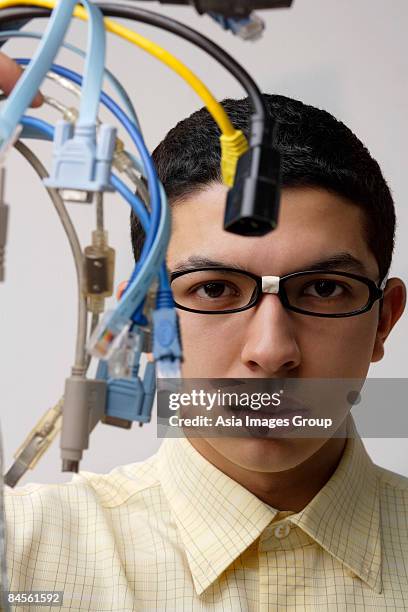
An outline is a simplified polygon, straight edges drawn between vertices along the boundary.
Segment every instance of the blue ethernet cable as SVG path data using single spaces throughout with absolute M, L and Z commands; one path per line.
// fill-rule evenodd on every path
M 77 0 L 61 0 L 52 12 L 52 13 L 43 37 L 26 71 L 15 87 L 0 113 L 0 148 L 9 143 L 12 139 L 22 116 L 34 97 L 60 48 L 71 20 L 73 11 Z M 90 4 L 88 0 L 84 0 L 84 4 L 88 10 L 90 19 L 93 23 L 91 28 L 92 38 L 98 35 L 99 29 L 99 23 L 101 19 L 103 31 L 103 41 L 91 40 L 88 48 L 98 55 L 100 45 L 104 46 L 105 38 L 105 30 L 103 24 L 103 18 L 99 10 Z M 100 58 L 95 57 L 87 61 L 87 80 L 94 85 L 100 80 L 102 85 L 103 71 L 100 76 L 93 72 L 93 66 L 100 68 Z M 100 20 L 96 21 L 96 11 L 99 11 Z M 95 92 L 91 91 L 89 95 L 95 96 Z
M 170 283 L 165 261 L 160 268 L 159 277 L 159 292 L 157 298 L 157 306 L 174 308 L 174 302 Z M 144 319 L 143 311 L 144 307 L 144 302 L 141 303 L 132 316 L 132 321 L 137 324 L 145 324 L 140 322 Z M 144 170 L 138 159 L 131 153 L 128 154 L 137 170 L 143 175 L 144 174 Z M 164 191 L 164 187 L 160 181 L 159 186 L 160 186 L 162 202 L 166 202 L 167 197 Z M 135 212 L 140 218 L 144 231 L 146 232 L 143 222 L 142 216 Z M 132 282 L 137 270 L 135 269 L 129 283 Z M 124 193 L 122 197 L 126 197 Z
M 131 100 L 123 86 L 114 74 L 105 66 L 104 73 L 106 80 L 110 82 L 112 86 L 116 91 L 126 111 L 130 118 L 139 130 L 141 131 L 139 120 Z M 16 30 L 7 30 L 0 33 L 0 41 L 7 41 L 12 38 L 24 38 L 41 39 L 44 35 L 41 33 Z M 81 49 L 65 41 L 61 46 L 71 51 L 84 58 L 86 58 L 86 53 Z
M 167 270 L 164 265 L 160 270 L 160 286 L 162 290 L 172 291 L 171 290 L 170 284 L 169 280 Z M 138 172 L 145 176 L 143 167 L 138 159 L 132 153 L 128 152 L 128 154 Z M 161 182 L 159 182 L 160 191 L 161 193 L 161 197 L 162 201 L 166 201 L 167 197 L 165 193 L 164 188 Z M 132 282 L 132 277 L 131 277 L 129 282 Z
M 158 183 L 157 173 L 141 134 L 119 106 L 108 96 L 103 92 L 101 92 L 101 101 L 114 115 L 120 122 L 129 134 L 133 141 L 140 155 L 148 182 L 148 186 L 152 211 L 151 216 L 151 223 L 154 229 L 146 238 L 145 244 L 146 248 L 146 252 L 151 248 L 154 236 L 157 230 L 159 224 L 161 203 L 160 194 Z M 75 72 L 59 65 L 53 64 L 49 69 L 81 86 L 82 86 L 82 77 Z M 26 65 L 30 60 L 26 58 L 16 58 L 15 61 L 22 65 Z M 133 274 L 125 291 L 122 299 L 129 290 L 133 279 Z
M 52 142 L 54 135 L 54 128 L 50 124 L 46 122 L 41 119 L 29 116 L 23 116 L 21 119 L 21 123 L 24 129 L 23 134 L 24 137 L 32 137 L 31 134 L 37 133 L 42 135 L 44 139 Z M 30 133 L 30 136 L 26 134 Z
M 97 356 L 106 355 L 105 345 L 111 346 L 111 333 L 114 337 L 131 321 L 138 323 L 143 321 L 143 302 L 153 279 L 159 269 L 159 280 L 160 286 L 157 297 L 155 310 L 153 314 L 154 331 L 153 336 L 154 341 L 153 350 L 155 360 L 159 365 L 158 373 L 170 374 L 177 377 L 179 373 L 179 365 L 182 355 L 177 315 L 175 310 L 165 262 L 165 257 L 170 235 L 170 211 L 164 194 L 161 210 L 160 225 L 151 250 L 142 264 L 140 259 L 135 268 L 137 275 L 129 285 L 130 289 L 120 302 L 101 330 L 95 344 L 98 349 Z M 123 191 L 123 196 L 126 197 L 123 187 L 118 185 L 118 191 Z
M 111 176 L 111 182 L 115 189 L 130 205 L 135 214 L 137 215 L 141 222 L 143 229 L 146 234 L 148 233 L 150 227 L 150 223 L 149 214 L 140 199 L 119 179 L 113 174 Z
M 166 376 L 177 377 L 180 375 L 179 364 L 182 358 L 182 352 L 177 313 L 176 315 L 174 301 L 165 260 L 165 251 L 163 254 L 163 263 L 160 268 L 159 275 L 159 289 L 156 299 L 156 308 L 153 314 L 154 332 L 154 344 L 153 349 L 155 360 L 161 364 L 158 368 L 158 374 Z M 144 324 L 143 319 L 143 300 L 133 313 L 131 318 L 134 323 L 139 324 Z M 160 187 L 162 191 L 162 201 L 167 209 L 167 198 L 162 184 L 160 182 Z M 130 154 L 137 169 L 142 172 L 144 172 L 138 161 L 134 156 Z M 133 277 L 139 270 L 138 266 L 135 266 Z M 124 192 L 122 197 L 127 197 Z M 117 187 L 119 192 L 121 187 Z M 143 221 L 141 217 L 142 227 Z
M 160 290 L 167 290 L 169 282 L 166 267 L 164 260 L 170 236 L 170 216 L 167 202 L 167 198 L 163 188 L 161 185 L 162 195 L 162 209 L 159 226 L 150 253 L 157 250 L 157 254 L 154 255 L 153 265 L 158 272 L 159 270 L 160 286 Z M 125 294 L 123 294 L 120 302 L 115 311 L 121 312 L 123 318 L 131 319 L 146 294 L 154 274 L 148 283 L 142 296 L 138 290 L 137 295 L 132 299 L 133 305 L 130 309 L 127 303 L 128 301 Z M 147 240 L 147 232 L 146 239 L 144 243 L 141 256 L 134 269 L 134 271 L 128 285 L 130 288 L 128 293 L 130 298 L 134 291 L 135 285 L 140 283 L 140 277 L 145 276 L 146 262 L 147 257 L 144 253 Z M 117 181 L 119 180 L 112 174 L 112 183 L 117 191 L 127 200 L 140 219 L 145 233 L 144 218 L 147 213 L 143 206 L 143 215 L 140 215 L 132 203 L 133 194 L 122 181 Z M 158 235 L 162 236 L 160 245 L 159 246 Z M 159 261 L 164 261 L 161 265 Z
M 114 187 L 122 197 L 128 201 L 133 210 L 140 220 L 144 231 L 147 236 L 150 221 L 149 220 L 149 216 L 145 208 L 140 200 L 136 203 L 134 200 L 135 194 L 129 190 L 125 184 L 112 175 L 111 179 Z M 169 290 L 170 286 L 166 267 L 164 263 L 159 272 L 160 284 L 160 288 L 163 290 Z M 159 182 L 162 202 L 167 206 L 167 197 L 165 193 L 163 185 Z M 131 278 L 129 284 L 133 283 L 132 277 L 136 277 L 138 265 L 135 268 Z M 143 263 L 144 257 L 140 256 L 139 263 Z
M 160 289 L 158 297 L 158 302 L 162 304 L 164 303 L 168 307 L 174 307 L 174 302 L 166 264 L 164 262 L 160 269 L 159 276 L 159 285 Z M 142 319 L 143 315 L 143 304 L 141 304 L 132 316 L 132 320 L 136 323 Z M 128 154 L 137 170 L 144 176 L 144 170 L 138 159 L 131 153 Z M 159 184 L 162 202 L 167 202 L 167 197 L 161 182 Z M 139 215 L 135 210 L 135 214 L 140 218 L 144 231 L 146 232 L 141 215 Z M 133 280 L 136 271 L 136 267 L 129 282 L 130 284 Z
M 160 283 L 162 288 L 171 291 L 170 283 L 165 265 L 160 270 Z M 139 172 L 144 176 L 144 170 L 140 162 L 132 153 L 128 153 L 128 154 L 137 170 Z M 167 197 L 165 193 L 164 188 L 161 182 L 159 184 L 160 189 L 162 201 L 164 201 Z

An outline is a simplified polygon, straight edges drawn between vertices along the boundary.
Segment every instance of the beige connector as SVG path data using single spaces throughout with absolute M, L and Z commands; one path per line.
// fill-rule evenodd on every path
M 16 485 L 26 471 L 34 469 L 39 460 L 49 447 L 61 429 L 62 423 L 62 415 L 63 399 L 60 399 L 58 403 L 47 411 L 39 420 L 16 452 L 14 456 L 16 460 L 11 467 L 5 476 L 4 480 L 7 485 L 12 487 Z
M 113 293 L 115 250 L 108 246 L 107 239 L 107 232 L 103 230 L 95 230 L 92 234 L 92 245 L 85 248 L 84 253 L 84 285 L 83 290 L 88 302 L 88 310 L 94 314 L 101 314 L 104 310 L 104 299 L 111 296 Z

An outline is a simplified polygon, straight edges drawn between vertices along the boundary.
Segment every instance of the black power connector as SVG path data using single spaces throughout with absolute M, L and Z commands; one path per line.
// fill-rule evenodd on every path
M 252 116 L 252 132 L 249 150 L 239 159 L 234 184 L 228 193 L 226 210 L 224 220 L 224 229 L 232 233 L 249 236 L 262 236 L 276 228 L 278 221 L 280 198 L 281 168 L 281 159 L 279 151 L 274 147 L 274 124 L 268 116 L 264 125 L 263 121 L 257 122 L 256 116 Z

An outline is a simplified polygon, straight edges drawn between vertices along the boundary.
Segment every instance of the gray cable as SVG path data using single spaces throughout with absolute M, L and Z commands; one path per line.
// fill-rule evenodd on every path
M 98 191 L 95 195 L 96 209 L 96 222 L 97 230 L 102 231 L 104 230 L 104 220 L 103 197 L 103 193 L 99 192 Z
M 87 368 L 88 361 L 85 347 L 87 335 L 87 305 L 85 296 L 82 293 L 84 271 L 83 270 L 83 255 L 80 243 L 75 229 L 61 197 L 56 189 L 47 188 L 47 191 L 52 201 L 63 226 L 69 242 L 74 259 L 76 271 L 78 288 L 78 318 L 75 357 L 75 363 L 72 369 L 72 375 L 84 376 Z M 42 181 L 49 176 L 45 168 L 37 157 L 30 148 L 20 141 L 15 143 L 15 148 L 19 151 L 32 167 Z
M 84 378 L 90 364 L 91 356 L 85 352 L 85 346 L 87 331 L 88 316 L 86 304 L 86 298 L 82 295 L 83 267 L 83 255 L 77 234 L 62 199 L 57 190 L 53 189 L 47 189 L 49 195 L 59 216 L 67 236 L 73 255 L 76 269 L 78 285 L 78 318 L 75 363 L 72 369 L 72 374 Z M 26 448 L 24 452 L 16 459 L 7 474 L 8 484 L 13 487 L 26 472 L 33 458 L 32 452 L 28 454 L 25 462 L 23 454 L 33 449 Z M 31 166 L 41 180 L 48 177 L 47 171 L 30 148 L 19 140 L 14 146 Z M 93 314 L 91 320 L 91 334 L 97 326 L 99 319 L 98 315 Z M 1 544 L 1 533 L 0 535 L 0 546 Z
M 54 98 L 46 95 L 44 95 L 44 104 L 49 106 L 57 110 L 61 114 L 62 114 L 65 120 L 74 121 L 78 120 L 78 115 L 76 109 L 64 105 Z
M 91 336 L 95 330 L 99 322 L 99 318 L 100 318 L 98 314 L 92 313 L 90 330 L 90 334 L 89 335 Z M 86 372 L 88 371 L 92 356 L 88 353 L 86 357 Z
M 70 92 L 80 99 L 82 91 L 81 92 L 81 87 L 74 83 L 68 79 L 57 74 L 51 71 L 46 74 L 46 79 L 50 80 L 55 82 L 66 90 Z

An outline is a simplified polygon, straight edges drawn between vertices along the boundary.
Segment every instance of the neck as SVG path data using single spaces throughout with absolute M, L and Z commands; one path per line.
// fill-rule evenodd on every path
M 220 470 L 252 493 L 262 501 L 278 510 L 285 511 L 299 512 L 310 502 L 330 478 L 338 466 L 348 438 L 334 437 L 328 439 L 315 453 L 302 463 L 290 469 L 279 472 L 264 472 L 250 470 L 233 463 L 220 453 L 203 438 L 189 438 L 190 442 L 199 453 Z

